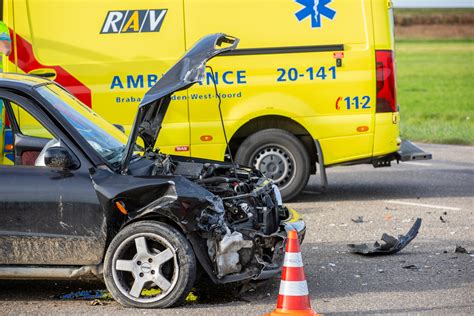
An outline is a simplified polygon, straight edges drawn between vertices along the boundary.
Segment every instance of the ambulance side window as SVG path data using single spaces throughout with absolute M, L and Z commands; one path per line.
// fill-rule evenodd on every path
M 12 109 L 21 134 L 25 136 L 37 137 L 42 138 L 52 139 L 53 135 L 47 130 L 30 114 L 17 104 L 10 102 L 10 105 Z
M 3 134 L 3 154 L 0 160 L 6 165 L 25 166 L 38 166 L 36 160 L 43 149 L 54 137 L 38 120 L 23 107 L 10 100 L 4 99 L 2 102 L 5 108 L 5 124 Z

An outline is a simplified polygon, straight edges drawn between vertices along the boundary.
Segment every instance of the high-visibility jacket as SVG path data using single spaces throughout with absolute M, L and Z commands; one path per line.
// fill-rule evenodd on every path
M 4 116 L 3 103 L 0 99 L 0 154 L 0 165 L 3 161 L 4 133 Z M 8 28 L 1 20 L 0 22 L 0 40 L 3 41 L 7 41 L 11 42 L 11 41 Z M 3 72 L 3 54 L 0 53 L 0 72 Z

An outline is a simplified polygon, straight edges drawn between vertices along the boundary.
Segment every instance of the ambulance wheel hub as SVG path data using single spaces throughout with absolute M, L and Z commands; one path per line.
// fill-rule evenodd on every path
M 271 179 L 281 188 L 285 186 L 292 177 L 294 168 L 293 167 L 294 163 L 293 162 L 292 156 L 287 149 L 282 147 L 273 145 L 261 149 L 255 156 L 253 163 L 254 167 L 258 169 L 267 177 Z

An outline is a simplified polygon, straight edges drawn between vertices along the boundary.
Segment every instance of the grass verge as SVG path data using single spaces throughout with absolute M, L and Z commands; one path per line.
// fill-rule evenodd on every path
M 401 109 L 401 133 L 403 138 L 418 141 L 437 143 L 474 145 L 474 40 L 399 40 L 396 45 L 398 98 Z

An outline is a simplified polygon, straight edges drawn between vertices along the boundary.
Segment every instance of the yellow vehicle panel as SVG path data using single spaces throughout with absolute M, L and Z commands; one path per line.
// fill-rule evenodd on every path
M 239 153 L 240 146 L 256 131 L 276 126 L 293 134 L 304 144 L 312 164 L 318 160 L 314 140 L 320 145 L 326 166 L 365 160 L 390 154 L 400 149 L 398 111 L 377 113 L 376 50 L 393 50 L 393 33 L 391 0 L 325 0 L 309 5 L 310 1 L 192 0 L 134 1 L 116 0 L 69 2 L 57 0 L 4 0 L 5 21 L 15 35 L 13 41 L 16 49 L 4 66 L 5 71 L 47 74 L 68 89 L 110 122 L 122 125 L 129 131 L 142 96 L 182 54 L 205 34 L 221 32 L 240 38 L 239 50 L 212 60 L 203 83 L 174 95 L 157 143 L 161 150 L 168 153 L 222 160 L 227 153 L 214 86 L 215 81 L 222 101 L 221 106 L 226 132 L 233 154 Z
M 220 57 L 210 64 L 219 76 L 219 92 L 230 97 L 222 100 L 222 105 L 226 128 L 231 135 L 250 119 L 267 115 L 278 115 L 289 118 L 302 125 L 316 139 L 320 140 L 327 164 L 372 156 L 375 99 L 373 49 L 368 39 L 371 34 L 364 18 L 370 10 L 370 1 L 338 1 L 330 4 L 337 13 L 337 21 L 323 20 L 324 30 L 308 30 L 308 23 L 299 23 L 291 12 L 296 12 L 300 6 L 297 2 L 285 1 L 269 6 L 269 2 L 226 1 L 226 9 L 232 13 L 232 18 L 222 12 L 222 7 L 215 1 L 188 0 L 185 7 L 187 43 L 191 43 L 205 34 L 219 30 L 238 35 L 241 40 L 239 49 L 299 46 L 344 44 L 344 56 L 341 68 L 336 66 L 335 51 L 319 51 L 296 54 L 269 54 Z M 221 159 L 225 146 L 222 136 L 217 106 L 211 106 L 208 98 L 189 100 L 192 156 L 209 156 L 206 146 L 195 147 L 203 144 L 199 136 L 214 132 L 214 143 L 220 144 L 221 152 L 216 156 Z M 371 98 L 365 109 L 336 108 L 336 101 L 349 97 Z M 198 95 L 212 95 L 214 88 L 210 85 L 203 85 L 189 92 Z M 222 83 L 222 73 L 229 73 L 230 84 Z M 370 126 L 364 133 L 357 132 L 358 126 Z M 323 66 L 326 78 L 316 75 Z M 240 73 L 244 79 L 239 83 L 236 77 Z M 257 29 L 250 21 L 259 21 Z M 355 134 L 360 141 L 354 142 Z
M 94 1 L 72 2 L 41 0 L 36 1 L 14 0 L 15 32 L 32 45 L 32 52 L 36 60 L 43 65 L 59 65 L 91 90 L 91 104 L 94 110 L 112 123 L 123 125 L 129 131 L 141 97 L 182 54 L 185 50 L 183 15 L 183 2 L 169 0 L 161 1 L 159 7 L 165 8 L 160 32 L 141 32 L 139 36 L 133 32 L 135 25 L 139 24 L 147 10 L 156 7 L 156 3 L 152 1 L 144 1 L 132 7 L 138 13 L 132 18 L 122 25 L 121 33 L 104 33 L 109 16 L 115 12 L 128 12 L 130 8 L 130 1 Z M 159 143 L 165 151 L 178 145 L 189 145 L 189 129 L 187 104 L 173 104 L 173 110 L 166 115 L 164 132 L 160 134 Z M 158 13 L 150 23 L 159 19 Z M 108 30 L 114 31 L 112 24 Z M 12 71 L 8 66 L 5 71 Z M 44 17 L 48 15 L 47 24 Z

